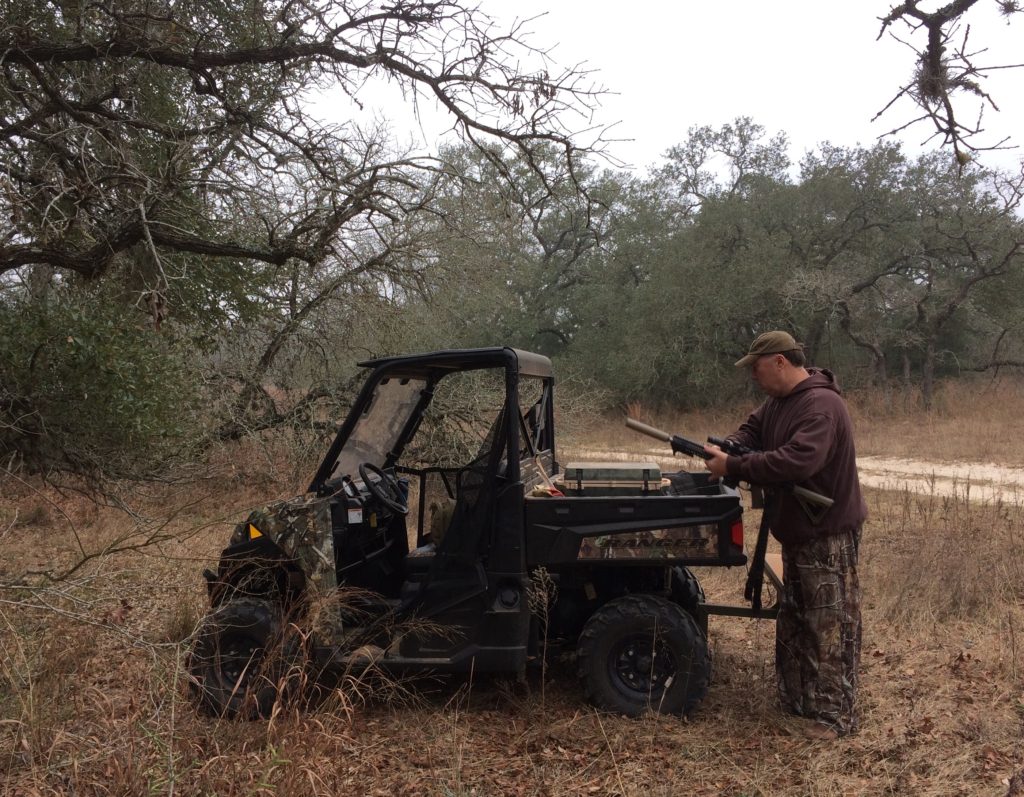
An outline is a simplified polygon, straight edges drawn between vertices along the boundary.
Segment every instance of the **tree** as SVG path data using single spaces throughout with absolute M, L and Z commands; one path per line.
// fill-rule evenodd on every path
M 848 149 L 827 144 L 803 158 L 797 180 L 786 169 L 784 138 L 767 141 L 762 128 L 738 123 L 717 130 L 699 129 L 646 184 L 638 181 L 618 207 L 606 240 L 602 276 L 587 287 L 587 335 L 580 334 L 572 349 L 621 400 L 664 401 L 673 404 L 700 404 L 737 385 L 732 364 L 757 333 L 773 328 L 791 329 L 804 342 L 814 364 L 836 367 L 849 385 L 870 381 L 887 392 L 895 362 L 909 383 L 920 388 L 924 406 L 931 405 L 935 377 L 959 369 L 1012 366 L 1020 362 L 1020 291 L 1024 285 L 1023 228 L 1017 216 L 1023 182 L 973 167 L 962 172 L 943 155 L 933 153 L 911 162 L 894 144 Z
M 1006 181 L 997 175 L 974 174 L 967 180 L 925 155 L 919 162 L 911 184 L 915 189 L 923 183 L 922 190 L 915 191 L 920 228 L 915 247 L 910 252 L 906 273 L 915 312 L 907 331 L 919 341 L 922 397 L 926 408 L 931 408 L 937 363 L 943 340 L 948 340 L 956 325 L 964 326 L 968 309 L 986 315 L 986 308 L 977 306 L 978 291 L 987 284 L 1019 281 L 1024 268 L 1024 226 L 1015 214 L 1023 198 L 1020 181 Z M 961 345 L 949 348 L 954 351 L 965 348 Z M 986 186 L 985 177 L 995 181 Z
M 603 267 L 587 289 L 586 316 L 573 349 L 622 401 L 636 400 L 699 404 L 720 388 L 736 354 L 749 344 L 750 334 L 765 318 L 780 317 L 781 295 L 771 289 L 783 282 L 773 276 L 786 267 L 771 245 L 772 225 L 760 223 L 760 211 L 768 220 L 786 204 L 775 202 L 775 191 L 788 185 L 785 136 L 766 137 L 765 129 L 745 117 L 718 129 L 691 128 L 687 141 L 669 151 L 666 164 L 645 181 L 636 181 L 613 208 Z
M 709 199 L 747 195 L 756 182 L 766 179 L 782 182 L 791 163 L 787 153 L 788 143 L 785 133 L 780 133 L 765 141 L 766 130 L 749 117 L 739 117 L 731 123 L 726 123 L 716 130 L 706 125 L 689 129 L 686 143 L 670 148 L 666 154 L 666 163 L 656 172 L 657 181 L 665 187 L 669 201 L 681 217 L 685 217 Z
M 64 296 L 43 303 L 27 297 L 0 305 L 0 451 L 5 468 L 18 465 L 41 474 L 71 473 L 88 478 L 101 473 L 109 477 L 164 478 L 194 455 L 201 438 L 202 421 L 197 392 L 199 376 L 195 361 L 166 338 L 126 321 L 122 304 L 92 290 L 86 298 Z
M 802 160 L 799 186 L 790 209 L 793 215 L 787 226 L 793 268 L 785 287 L 787 303 L 804 311 L 802 335 L 814 356 L 833 355 L 842 336 L 831 335 L 835 322 L 851 341 L 870 357 L 873 383 L 887 393 L 889 354 L 905 340 L 904 329 L 890 317 L 898 303 L 883 295 L 894 283 L 907 259 L 899 246 L 914 212 L 897 198 L 906 177 L 906 159 L 896 144 L 879 144 L 870 149 L 850 149 L 824 144 L 818 152 L 810 153 Z
M 6 178 L 1 207 L 14 224 L 0 248 L 0 273 L 31 264 L 96 278 L 127 254 L 148 262 L 157 289 L 174 275 L 165 257 L 188 254 L 281 265 L 294 258 L 311 266 L 347 255 L 343 230 L 360 219 L 371 236 L 373 217 L 390 218 L 405 211 L 402 194 L 412 168 L 430 168 L 429 161 L 389 156 L 380 131 L 360 132 L 354 125 L 324 126 L 311 119 L 302 101 L 312 87 L 329 85 L 354 98 L 370 75 L 386 76 L 414 95 L 430 94 L 453 115 L 457 127 L 472 140 L 498 140 L 512 143 L 529 160 L 538 144 L 555 145 L 568 154 L 576 148 L 562 119 L 574 110 L 585 109 L 593 95 L 579 71 L 525 73 L 516 59 L 531 55 L 514 30 L 502 35 L 485 16 L 454 3 L 417 0 L 390 5 L 342 0 L 277 3 L 252 0 L 237 11 L 200 2 L 158 3 L 124 0 L 102 6 L 33 6 L 8 0 L 3 4 L 0 158 Z
M 165 336 L 216 356 L 218 393 L 229 400 L 220 434 L 229 437 L 296 417 L 311 417 L 311 403 L 332 390 L 329 367 L 338 361 L 337 349 L 320 358 L 316 344 L 350 326 L 352 307 L 369 302 L 383 308 L 419 281 L 433 260 L 418 238 L 440 186 L 456 177 L 435 157 L 398 150 L 383 127 L 323 123 L 311 116 L 307 100 L 315 89 L 358 103 L 372 78 L 396 82 L 410 102 L 435 101 L 450 113 L 456 129 L 490 158 L 496 181 L 515 182 L 502 148 L 511 148 L 542 191 L 551 190 L 551 163 L 574 182 L 575 155 L 600 145 L 600 130 L 588 142 L 573 136 L 573 114 L 587 121 L 598 92 L 575 67 L 556 72 L 546 57 L 523 42 L 519 24 L 504 32 L 479 11 L 454 1 L 248 0 L 240 6 L 207 3 L 125 0 L 95 6 L 69 1 L 43 6 L 0 0 L 0 211 L 12 224 L 0 237 L 0 303 L 75 301 L 74 292 L 95 291 L 144 311 Z M 284 374 L 300 377 L 286 385 L 286 407 L 270 393 L 267 382 Z M 136 322 L 128 314 L 121 327 L 128 331 Z
M 805 159 L 800 189 L 810 204 L 822 209 L 828 221 L 818 225 L 813 237 L 818 256 L 798 265 L 794 274 L 792 300 L 815 308 L 811 330 L 812 340 L 830 317 L 838 320 L 841 331 L 871 359 L 874 384 L 887 392 L 891 361 L 900 361 L 906 382 L 916 379 L 925 408 L 931 407 L 937 369 L 943 357 L 959 367 L 978 367 L 992 349 L 994 337 L 1013 327 L 1003 302 L 994 294 L 1018 283 L 1024 274 L 1024 229 L 1015 215 L 1021 199 L 1021 182 L 976 169 L 964 173 L 935 152 L 910 162 L 894 146 L 879 145 L 867 151 L 827 147 Z
M 430 217 L 425 217 L 424 247 L 437 262 L 420 291 L 410 298 L 409 307 L 425 313 L 422 340 L 470 345 L 512 344 L 556 356 L 570 344 L 576 328 L 579 291 L 589 278 L 594 260 L 607 229 L 608 205 L 618 186 L 613 176 L 599 174 L 590 163 L 566 164 L 556 151 L 538 152 L 534 158 L 545 158 L 546 185 L 537 178 L 531 164 L 511 153 L 487 152 L 464 147 L 444 150 L 441 155 L 456 179 L 439 186 Z M 502 172 L 515 178 L 509 182 L 501 179 Z

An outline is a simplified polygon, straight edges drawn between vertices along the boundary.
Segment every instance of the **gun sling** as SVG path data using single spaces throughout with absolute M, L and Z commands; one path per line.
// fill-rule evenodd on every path
M 776 497 L 773 491 L 765 491 L 762 516 L 754 550 L 749 569 L 744 591 L 744 597 L 751 602 L 753 612 L 759 612 L 762 607 L 762 593 L 766 553 L 771 524 L 771 517 L 776 504 Z

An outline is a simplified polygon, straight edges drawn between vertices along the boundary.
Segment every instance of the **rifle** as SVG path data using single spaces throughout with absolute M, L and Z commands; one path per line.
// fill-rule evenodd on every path
M 706 460 L 712 457 L 701 444 L 678 435 L 673 435 L 628 417 L 625 424 L 634 430 L 669 443 L 674 453 L 685 454 Z M 824 514 L 834 503 L 833 499 L 800 486 L 789 483 L 777 483 L 769 486 L 775 489 L 792 493 L 813 523 L 819 523 Z M 730 440 L 709 435 L 708 442 L 717 446 L 729 455 L 740 456 L 755 452 L 755 450 Z M 729 486 L 736 487 L 739 480 L 733 477 L 724 477 L 723 482 Z
M 741 456 L 755 451 L 756 450 L 731 440 L 709 435 L 707 439 L 709 443 L 717 446 L 728 454 L 732 455 Z
M 768 535 L 774 502 L 770 493 L 765 500 L 759 532 L 745 588 L 745 598 L 751 601 L 753 610 L 759 611 L 761 607 L 761 590 Z M 811 521 L 817 524 L 834 503 L 833 499 L 792 483 L 777 483 L 770 485 L 758 485 L 793 494 Z M 674 454 L 680 453 L 706 460 L 712 458 L 703 445 L 678 435 L 673 435 L 627 417 L 626 425 L 634 430 L 669 443 Z M 731 455 L 740 456 L 756 451 L 731 440 L 709 436 L 707 441 Z M 727 477 L 722 480 L 727 486 L 736 487 L 739 481 L 734 477 Z

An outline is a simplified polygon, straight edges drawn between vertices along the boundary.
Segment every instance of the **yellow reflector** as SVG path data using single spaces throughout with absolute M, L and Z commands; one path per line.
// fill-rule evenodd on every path
M 253 525 L 249 523 L 249 533 L 250 539 L 254 539 L 263 536 L 261 532 Z

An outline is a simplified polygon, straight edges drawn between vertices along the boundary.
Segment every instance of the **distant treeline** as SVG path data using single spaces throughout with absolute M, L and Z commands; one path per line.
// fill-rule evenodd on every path
M 697 128 L 644 178 L 580 168 L 583 196 L 566 180 L 555 197 L 542 196 L 538 185 L 511 196 L 492 190 L 491 162 L 465 152 L 447 154 L 473 182 L 444 197 L 432 249 L 439 279 L 408 301 L 407 324 L 387 346 L 408 345 L 400 333 L 421 327 L 425 345 L 461 345 L 511 342 L 555 356 L 562 368 L 591 381 L 614 403 L 641 399 L 688 407 L 715 401 L 737 388 L 733 363 L 759 331 L 786 328 L 805 343 L 811 362 L 836 369 L 850 385 L 913 386 L 929 407 L 936 377 L 1024 365 L 1024 231 L 1019 213 L 1024 179 L 961 166 L 944 151 L 909 160 L 894 144 L 880 144 L 868 149 L 825 145 L 792 164 L 784 135 L 770 138 L 749 119 L 717 129 Z

